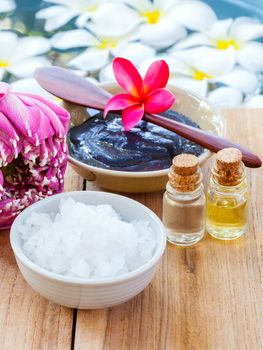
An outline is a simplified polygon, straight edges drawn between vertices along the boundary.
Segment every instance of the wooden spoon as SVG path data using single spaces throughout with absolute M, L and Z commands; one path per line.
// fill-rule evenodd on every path
M 35 78 L 43 88 L 52 94 L 67 101 L 80 105 L 100 110 L 104 109 L 107 102 L 113 96 L 111 94 L 100 87 L 66 69 L 58 67 L 49 67 L 45 68 L 38 68 L 35 72 Z M 259 157 L 244 146 L 234 143 L 224 138 L 185 124 L 175 121 L 169 119 L 159 115 L 145 114 L 144 120 L 175 132 L 181 136 L 198 144 L 214 152 L 216 152 L 224 148 L 231 147 L 237 148 L 242 152 L 244 165 L 253 168 L 261 167 L 262 163 Z

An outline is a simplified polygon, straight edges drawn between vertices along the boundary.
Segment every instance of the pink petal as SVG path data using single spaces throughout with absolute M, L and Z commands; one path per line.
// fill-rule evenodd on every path
M 0 100 L 4 98 L 9 92 L 12 88 L 13 87 L 8 84 L 3 82 L 0 82 Z
M 124 126 L 124 130 L 127 131 L 131 130 L 134 126 L 140 122 L 143 117 L 144 113 L 144 110 L 143 105 L 139 104 L 131 106 L 123 110 L 122 115 L 122 121 Z
M 0 169 L 0 188 L 3 186 L 4 182 L 4 177 L 2 172 Z
M 144 95 L 146 95 L 154 91 L 155 90 L 160 88 L 164 88 L 167 84 L 169 77 L 169 67 L 167 63 L 163 60 L 159 60 L 153 63 L 152 63 L 147 72 L 144 78 L 143 83 L 143 91 Z
M 27 93 L 16 93 L 17 96 L 26 96 L 32 98 L 41 102 L 46 105 L 57 114 L 57 116 L 60 120 L 63 125 L 65 130 L 67 131 L 70 117 L 68 112 L 57 104 L 41 96 L 35 94 Z
M 109 111 L 113 111 L 122 110 L 126 108 L 135 104 L 138 104 L 138 100 L 132 96 L 127 94 L 120 94 L 113 96 L 107 103 L 104 110 L 104 117 L 105 119 Z
M 146 112 L 151 113 L 161 113 L 165 111 L 170 108 L 173 104 L 175 100 L 175 97 L 169 90 L 165 89 L 158 89 L 154 91 L 149 95 L 148 95 L 146 100 L 145 101 L 144 108 Z
M 133 96 L 136 97 L 140 97 L 142 88 L 142 79 L 136 67 L 128 60 L 123 58 L 118 57 L 114 59 L 113 64 L 113 68 L 115 77 L 119 85 L 125 90 Z

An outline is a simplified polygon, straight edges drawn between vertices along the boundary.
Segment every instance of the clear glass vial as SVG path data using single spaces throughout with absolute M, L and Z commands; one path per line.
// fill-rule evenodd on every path
M 183 246 L 187 246 L 195 244 L 203 238 L 205 229 L 205 196 L 203 188 L 201 170 L 198 164 L 198 158 L 193 155 L 182 154 L 174 158 L 172 166 L 169 173 L 169 178 L 163 198 L 163 222 L 166 228 L 168 241 L 176 245 Z
M 210 181 L 207 193 L 207 212 L 206 227 L 209 234 L 216 238 L 224 240 L 232 240 L 237 238 L 244 234 L 247 228 L 248 214 L 248 193 L 247 182 L 245 172 L 245 168 L 242 162 L 242 153 L 238 150 L 233 148 L 229 148 L 218 152 L 217 156 L 212 168 Z

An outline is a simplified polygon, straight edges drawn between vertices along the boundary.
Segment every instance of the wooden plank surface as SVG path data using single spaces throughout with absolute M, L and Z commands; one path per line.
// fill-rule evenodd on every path
M 259 350 L 263 349 L 263 214 L 263 169 L 249 171 L 251 196 L 250 224 L 247 234 L 241 239 L 231 242 L 224 242 L 216 240 L 207 235 L 198 245 L 188 248 L 179 248 L 168 245 L 161 267 L 154 280 L 146 290 L 134 299 L 122 305 L 105 310 L 93 311 L 78 311 L 75 336 L 75 349 L 82 350 L 175 350 L 223 350 Z M 263 111 L 229 110 L 224 112 L 228 122 L 228 136 L 234 140 L 243 143 L 263 156 Z M 160 216 L 162 193 L 152 193 L 150 194 L 137 194 L 131 196 L 149 207 Z M 95 189 L 92 182 L 87 188 Z
M 189 248 L 179 248 L 168 245 L 161 267 L 154 280 L 146 290 L 134 299 L 122 305 L 110 309 L 91 311 L 75 311 L 55 305 L 38 296 L 25 282 L 19 272 L 10 248 L 8 231 L 0 233 L 0 350 L 43 350 L 65 350 L 69 349 L 88 350 L 195 350 L 236 350 L 263 350 L 263 219 L 262 215 L 263 201 L 263 169 L 249 171 L 251 198 L 249 231 L 243 238 L 233 242 L 220 242 L 208 236 L 196 246 Z M 225 112 L 228 123 L 228 134 L 233 140 L 241 142 L 253 149 L 263 157 L 263 111 L 231 110 Z M 128 195 L 149 207 L 160 216 L 162 193 Z M 84 182 L 70 167 L 67 172 L 65 191 L 82 189 Z M 87 183 L 87 188 L 92 190 L 97 189 L 94 183 Z
M 31 288 L 25 281 L 19 271 L 9 243 L 9 231 L 2 231 L 0 234 L 0 350 L 71 350 L 73 319 L 73 310 L 62 307 L 48 301 L 37 294 Z M 76 176 L 69 167 L 65 188 L 68 190 L 73 189 L 83 189 L 83 180 Z

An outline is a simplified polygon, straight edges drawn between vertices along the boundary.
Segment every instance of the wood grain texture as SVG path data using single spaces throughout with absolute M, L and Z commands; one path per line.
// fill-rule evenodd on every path
M 154 280 L 146 290 L 134 299 L 122 305 L 105 310 L 93 311 L 78 311 L 77 316 L 75 340 L 75 349 L 82 350 L 175 350 L 259 350 L 263 349 L 263 218 L 262 214 L 263 202 L 263 169 L 249 170 L 251 198 L 249 230 L 246 235 L 240 239 L 232 242 L 224 242 L 216 240 L 207 235 L 198 245 L 190 248 L 179 248 L 168 245 L 161 267 Z M 235 142 L 241 142 L 256 152 L 263 158 L 262 136 L 263 124 L 263 110 L 227 110 L 228 134 Z M 161 193 L 139 194 L 129 196 L 143 203 L 160 215 L 162 210 Z M 98 189 L 89 182 L 88 189 Z
M 19 271 L 9 243 L 9 231 L 1 231 L 0 234 L 0 337 L 0 350 L 71 350 L 72 336 L 73 310 L 61 307 L 44 299 L 32 290 L 30 286 L 26 283 Z M 69 191 L 83 188 L 83 180 L 68 167 L 65 186 L 65 189 Z

